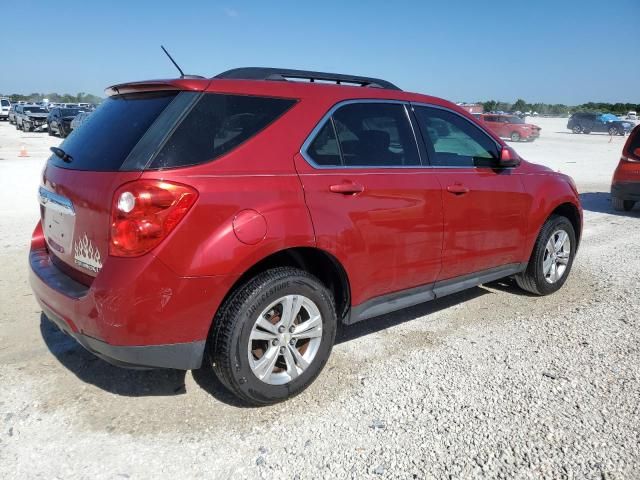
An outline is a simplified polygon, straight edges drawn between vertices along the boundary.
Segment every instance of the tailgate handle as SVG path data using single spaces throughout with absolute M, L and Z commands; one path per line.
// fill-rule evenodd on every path
M 350 182 L 351 183 L 345 183 L 333 185 L 330 186 L 330 191 L 334 193 L 338 193 L 346 195 L 353 195 L 364 192 L 364 186 L 359 184 Z

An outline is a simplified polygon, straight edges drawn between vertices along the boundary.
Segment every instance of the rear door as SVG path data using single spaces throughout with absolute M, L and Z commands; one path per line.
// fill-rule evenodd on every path
M 499 153 L 499 145 L 487 134 L 469 120 L 455 112 L 438 107 L 414 105 L 414 111 L 429 153 L 429 158 L 443 188 L 444 238 L 442 269 L 438 280 L 444 280 L 518 262 L 522 259 L 523 242 L 526 226 L 526 216 L 531 200 L 524 189 L 516 169 L 495 169 L 495 163 Z
M 440 184 L 433 171 L 422 167 L 415 136 L 404 104 L 391 102 L 360 101 L 346 103 L 334 109 L 318 126 L 295 159 L 314 227 L 318 247 L 334 254 L 345 267 L 351 282 L 353 306 L 384 294 L 434 282 L 440 269 L 442 241 L 442 205 Z

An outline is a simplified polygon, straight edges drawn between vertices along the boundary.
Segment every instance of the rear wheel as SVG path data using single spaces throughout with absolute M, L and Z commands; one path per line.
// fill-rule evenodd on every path
M 208 348 L 208 352 L 214 371 L 222 383 L 243 402 L 252 405 L 265 405 L 279 402 L 298 394 L 314 381 L 323 368 L 330 354 L 335 337 L 337 321 L 333 297 L 329 291 L 317 278 L 302 270 L 287 267 L 273 269 L 262 273 L 232 293 L 216 315 Z
M 572 128 L 572 132 L 575 134 L 580 134 L 582 131 L 582 127 L 578 125 L 576 125 Z
M 614 135 L 618 134 L 618 129 L 614 127 L 610 127 L 608 130 L 608 132 L 610 136 L 614 136 Z
M 619 211 L 631 211 L 634 207 L 636 202 L 632 200 L 624 200 L 616 197 L 612 197 L 611 200 L 614 210 Z
M 512 132 L 510 136 L 511 141 L 516 142 L 520 141 L 521 137 L 519 133 L 517 132 Z
M 526 270 L 516 276 L 516 281 L 520 288 L 537 295 L 547 295 L 555 292 L 563 286 L 570 272 L 575 254 L 575 249 L 577 245 L 575 231 L 570 221 L 564 216 L 552 215 L 544 224 L 539 234 Z

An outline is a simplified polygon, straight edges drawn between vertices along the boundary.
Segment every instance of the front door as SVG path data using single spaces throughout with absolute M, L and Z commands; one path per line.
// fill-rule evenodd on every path
M 429 158 L 443 188 L 444 238 L 442 269 L 438 280 L 444 280 L 489 269 L 520 262 L 522 255 L 526 225 L 526 216 L 531 200 L 529 195 L 525 192 L 517 169 L 495 168 L 500 148 L 494 139 L 461 115 L 447 109 L 415 105 L 414 110 L 429 153 Z
M 380 103 L 366 101 L 348 103 L 335 110 L 316 130 L 295 160 L 313 223 L 318 247 L 336 256 L 346 270 L 351 283 L 352 304 L 356 306 L 375 297 L 434 282 L 440 270 L 442 246 L 442 208 L 441 189 L 437 176 L 431 169 L 423 168 L 406 107 L 401 103 Z

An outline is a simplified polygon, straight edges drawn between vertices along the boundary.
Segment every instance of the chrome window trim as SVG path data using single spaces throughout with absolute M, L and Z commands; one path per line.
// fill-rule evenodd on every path
M 349 169 L 349 170 L 358 169 L 419 169 L 425 167 L 420 150 L 418 141 L 407 108 L 410 102 L 401 100 L 377 99 L 351 99 L 338 102 L 329 109 L 307 137 L 301 147 L 299 152 L 306 162 L 315 169 L 324 170 Z M 307 152 L 311 144 L 325 124 L 333 115 L 338 109 L 346 105 L 354 104 L 371 103 L 393 104 L 402 105 L 406 118 L 412 132 L 419 160 L 422 164 L 416 165 L 386 166 L 374 165 L 359 165 L 355 166 L 335 165 L 318 165 Z M 336 139 L 339 146 L 339 138 Z
M 400 100 L 378 99 L 352 99 L 339 102 L 332 106 L 329 110 L 321 119 L 307 137 L 301 147 L 299 153 L 312 168 L 320 170 L 355 169 L 469 169 L 490 168 L 492 167 L 432 165 L 429 159 L 423 159 L 416 131 L 410 117 L 408 109 L 417 106 L 439 109 L 449 112 L 458 116 L 483 132 L 495 144 L 499 151 L 505 147 L 493 138 L 493 136 L 484 127 L 471 121 L 463 115 L 449 108 L 438 105 L 420 102 L 415 102 Z M 390 166 L 368 165 L 355 166 L 335 165 L 320 165 L 315 162 L 307 151 L 313 141 L 325 124 L 339 108 L 346 105 L 359 103 L 386 103 L 403 105 L 413 134 L 421 165 L 407 166 Z M 517 167 L 501 167 L 504 169 L 511 169 Z M 429 162 L 427 165 L 425 161 Z

